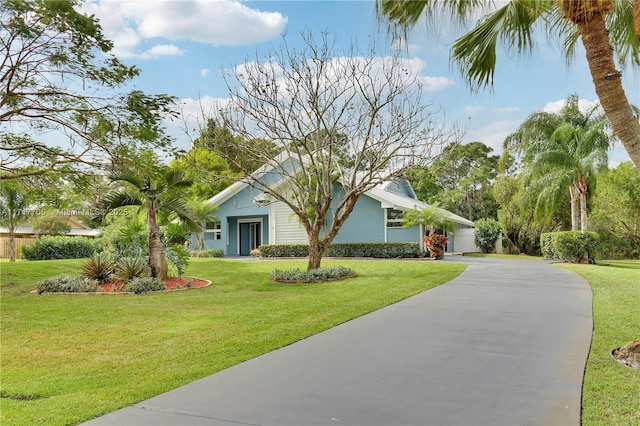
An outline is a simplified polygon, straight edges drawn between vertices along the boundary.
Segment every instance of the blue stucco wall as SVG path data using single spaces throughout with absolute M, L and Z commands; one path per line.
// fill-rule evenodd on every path
M 340 230 L 334 241 L 335 243 L 356 242 L 384 242 L 384 209 L 381 208 L 380 202 L 373 199 L 363 194 L 358 200 L 351 214 Z
M 252 201 L 260 192 L 250 187 L 246 187 L 233 196 L 224 203 L 215 211 L 215 215 L 221 220 L 221 240 L 205 240 L 205 249 L 223 249 L 225 256 L 233 256 L 238 254 L 238 236 L 237 234 L 238 218 L 249 218 L 262 219 L 262 243 L 267 245 L 269 224 L 268 218 L 269 206 L 256 206 Z M 195 249 L 195 238 L 192 237 L 190 248 Z
M 421 235 L 419 226 L 414 226 L 407 228 L 387 228 L 387 242 L 420 242 Z

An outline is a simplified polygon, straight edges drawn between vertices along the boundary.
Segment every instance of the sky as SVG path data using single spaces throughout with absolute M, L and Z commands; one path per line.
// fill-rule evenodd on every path
M 222 73 L 249 60 L 263 60 L 271 50 L 281 47 L 284 36 L 291 46 L 301 45 L 300 30 L 327 31 L 336 41 L 336 52 L 343 53 L 355 41 L 365 48 L 369 40 L 374 38 L 383 51 L 392 52 L 397 45 L 377 21 L 374 1 L 314 1 L 300 0 L 278 1 L 182 0 L 141 0 L 131 1 L 86 1 L 81 10 L 98 17 L 107 38 L 115 42 L 113 53 L 128 64 L 137 66 L 142 74 L 134 80 L 133 85 L 148 94 L 166 93 L 179 99 L 186 117 L 192 118 L 216 99 L 226 99 L 229 93 Z M 597 99 L 583 50 L 579 50 L 569 66 L 562 51 L 548 42 L 545 34 L 540 34 L 537 50 L 525 58 L 505 51 L 499 54 L 493 88 L 471 93 L 464 79 L 449 59 L 450 46 L 465 30 L 444 22 L 434 31 L 421 22 L 408 36 L 403 52 L 411 61 L 424 84 L 422 100 L 433 104 L 447 123 L 454 123 L 466 129 L 464 142 L 479 141 L 493 148 L 495 154 L 502 153 L 502 142 L 532 113 L 540 110 L 557 111 L 569 95 L 577 94 L 585 106 L 596 104 Z M 640 70 L 623 69 L 623 85 L 630 103 L 640 106 Z M 189 138 L 182 129 L 183 122 L 167 123 L 168 133 L 176 138 L 176 145 L 188 148 Z M 623 147 L 619 146 L 610 151 L 610 166 L 630 160 Z

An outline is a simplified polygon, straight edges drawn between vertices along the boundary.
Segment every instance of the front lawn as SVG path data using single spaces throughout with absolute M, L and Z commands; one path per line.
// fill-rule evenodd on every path
M 238 261 L 222 259 L 192 259 L 187 275 L 205 278 L 214 282 L 209 287 L 169 293 L 134 295 L 35 295 L 30 293 L 39 279 L 55 275 L 79 271 L 82 260 L 72 260 L 5 263 L 0 264 L 1 376 L 0 421 L 2 425 L 75 424 L 151 397 L 324 330 L 452 279 L 464 269 L 464 264 L 427 261 L 325 260 L 322 266 L 341 265 L 355 269 L 358 278 L 321 284 L 278 284 L 269 279 L 273 269 L 305 268 L 306 261 Z
M 640 372 L 619 364 L 613 360 L 610 354 L 611 349 L 622 346 L 629 341 L 640 338 L 640 261 L 628 261 L 598 261 L 598 265 L 579 265 L 561 264 L 564 268 L 574 271 L 583 276 L 589 283 L 593 292 L 594 333 L 584 379 L 582 412 L 584 425 L 640 425 Z

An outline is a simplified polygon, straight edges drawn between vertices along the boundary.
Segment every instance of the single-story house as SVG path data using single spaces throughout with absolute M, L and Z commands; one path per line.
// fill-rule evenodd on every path
M 247 256 L 254 249 L 263 244 L 304 244 L 309 242 L 306 231 L 290 208 L 283 202 L 271 199 L 269 195 L 243 181 L 234 183 L 207 201 L 218 208 L 215 213 L 220 221 L 207 223 L 204 239 L 206 249 L 223 249 L 225 256 Z M 390 181 L 385 181 L 361 195 L 352 212 L 339 231 L 333 243 L 376 242 L 418 242 L 422 245 L 424 230 L 419 226 L 402 228 L 402 217 L 404 212 L 416 208 L 421 209 L 431 207 L 418 199 L 408 180 L 403 177 Z M 443 214 L 456 224 L 457 231 L 449 235 L 448 252 L 477 251 L 473 242 L 473 222 L 443 209 Z M 195 242 L 192 242 L 191 248 L 195 248 Z
M 100 235 L 101 231 L 98 229 L 91 228 L 85 225 L 74 217 L 70 216 L 66 218 L 71 229 L 65 236 L 80 236 L 90 238 L 94 238 Z M 23 245 L 27 244 L 37 238 L 36 234 L 31 225 L 20 225 L 15 228 L 14 236 L 16 251 L 16 257 L 19 257 L 20 253 L 20 249 Z M 9 231 L 7 227 L 0 227 L 0 258 L 9 258 Z

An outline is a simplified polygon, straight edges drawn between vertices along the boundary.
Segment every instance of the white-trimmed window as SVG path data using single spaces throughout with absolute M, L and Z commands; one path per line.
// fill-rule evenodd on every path
M 204 240 L 221 240 L 221 223 L 209 222 L 207 222 L 206 225 L 204 233 Z
M 392 209 L 386 209 L 387 218 L 386 222 L 386 226 L 390 228 L 395 228 L 402 227 L 404 214 L 405 212 L 400 210 Z

